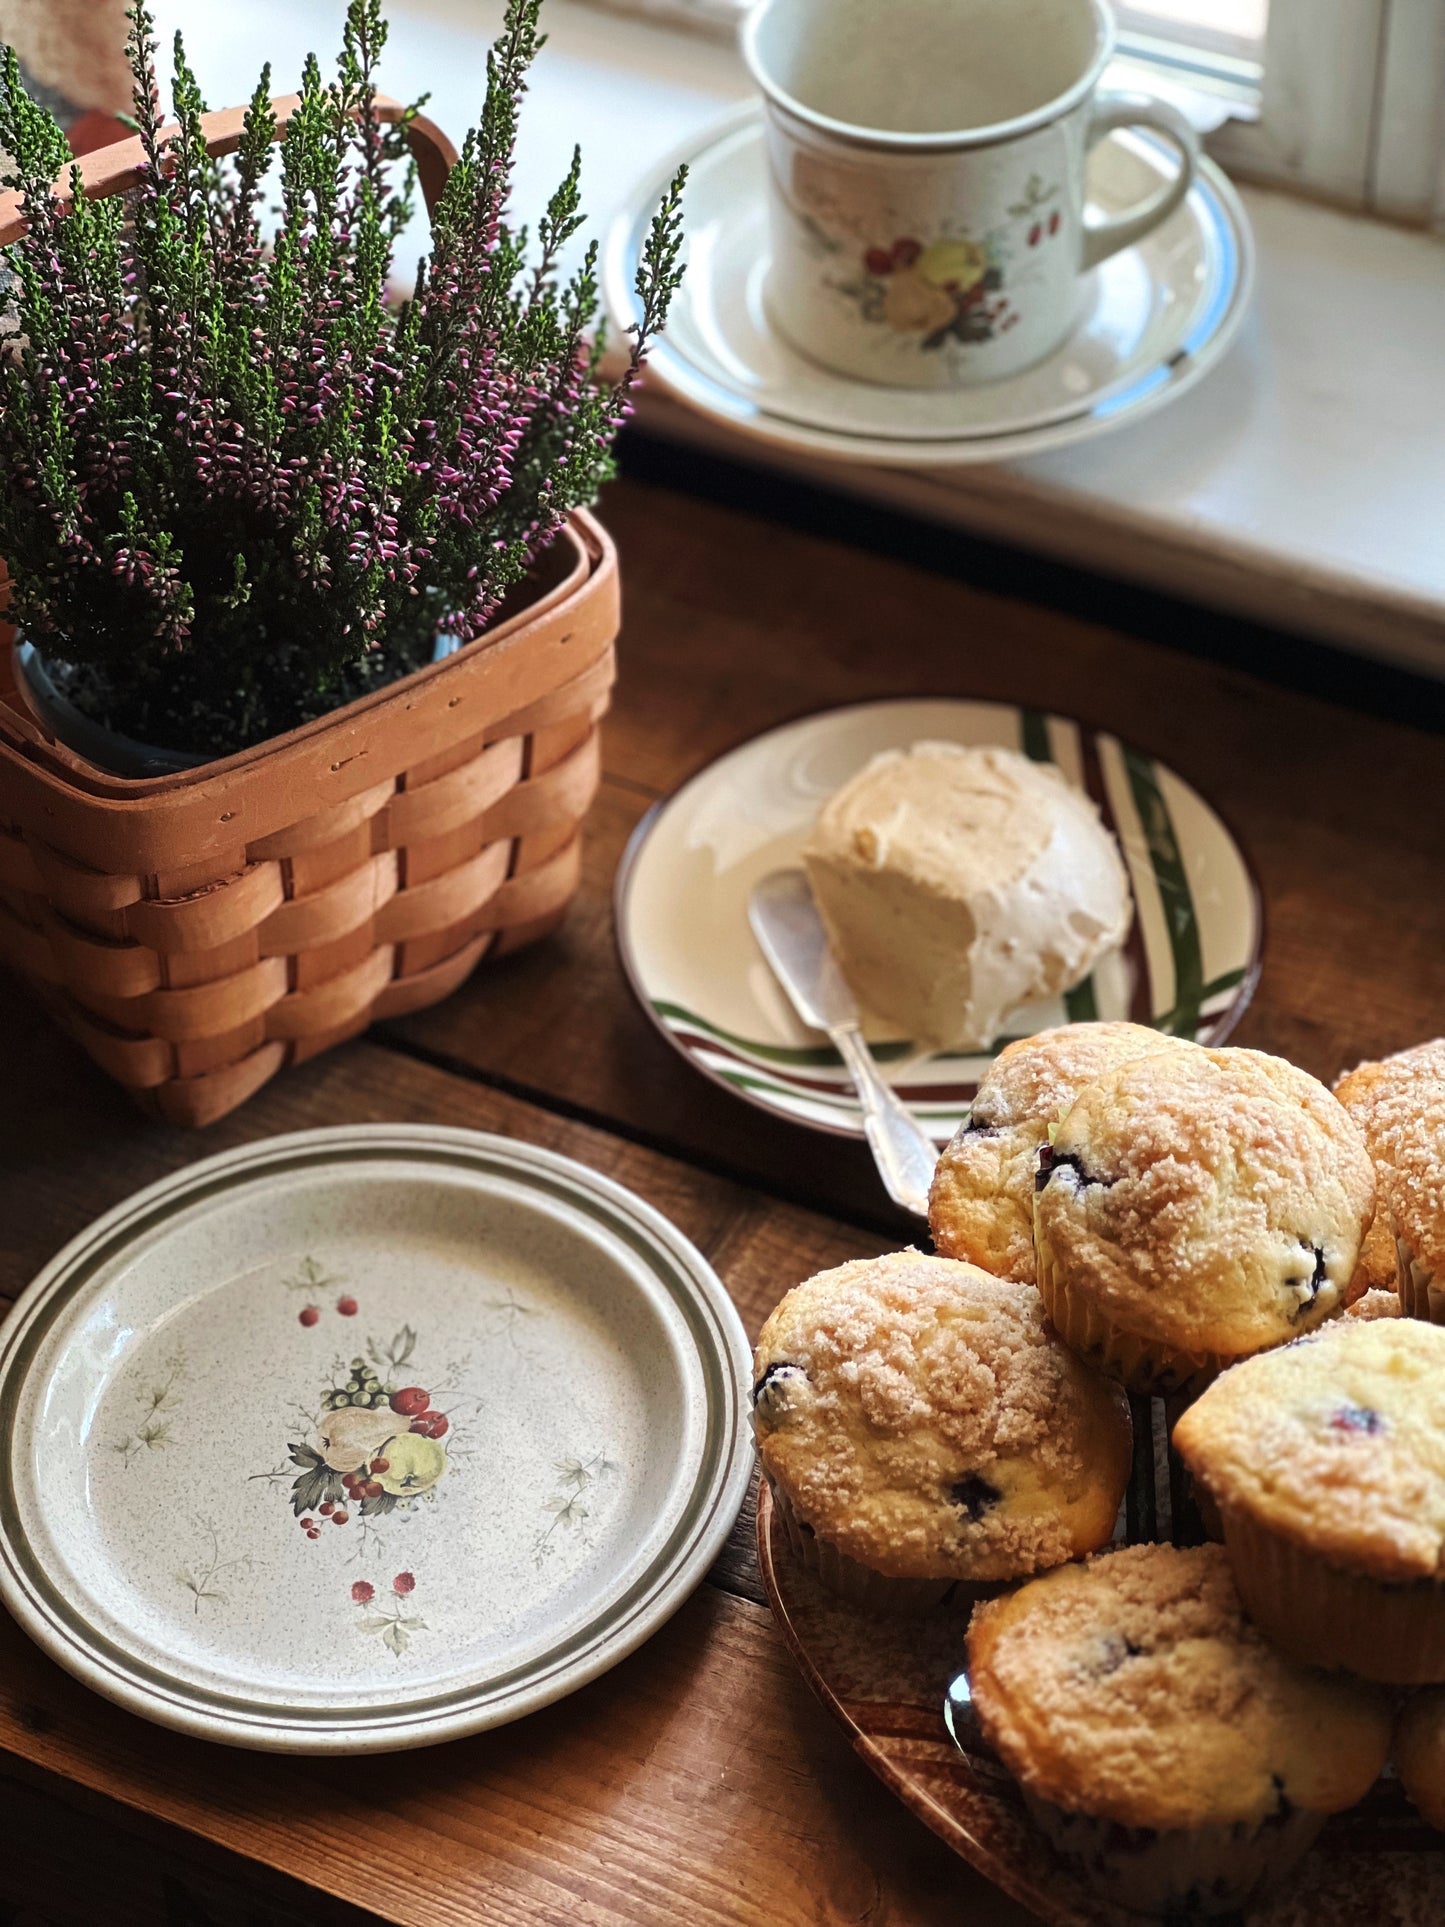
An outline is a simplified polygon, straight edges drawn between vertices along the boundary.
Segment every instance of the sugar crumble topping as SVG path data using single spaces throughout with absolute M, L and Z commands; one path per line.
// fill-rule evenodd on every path
M 1332 1322 L 1303 1342 L 1242 1362 L 1218 1379 L 1182 1417 L 1174 1431 L 1174 1444 L 1219 1505 L 1239 1507 L 1256 1521 L 1342 1567 L 1390 1582 L 1445 1578 L 1445 1328 L 1402 1317 L 1347 1317 Z
M 1008 1044 L 985 1072 L 975 1099 L 972 1116 L 997 1125 L 1039 1120 L 1045 1123 L 1059 1119 L 1085 1085 L 1125 1062 L 1173 1050 L 1196 1048 L 1157 1030 L 1122 1020 L 1061 1025 Z
M 1064 1168 L 1043 1187 L 1034 1205 L 1038 1231 L 1069 1287 L 1093 1298 L 1126 1328 L 1166 1344 L 1238 1355 L 1282 1341 L 1326 1317 L 1343 1303 L 1373 1206 L 1375 1178 L 1362 1136 L 1342 1106 L 1313 1078 L 1280 1060 L 1250 1050 L 1197 1048 L 1132 1060 L 1085 1087 L 1053 1137 L 1053 1163 Z
M 1273 1651 L 1245 1620 L 1222 1547 L 1141 1545 L 1105 1554 L 1048 1575 L 974 1611 L 967 1640 L 973 1704 L 985 1734 L 1015 1776 L 1047 1800 L 1130 1826 L 1171 1827 L 1262 1820 L 1290 1805 L 1331 1812 L 1361 1797 L 1384 1763 L 1390 1732 L 1389 1700 L 1371 1689 L 1310 1672 Z
M 1034 1288 L 994 1278 L 970 1265 L 909 1251 L 847 1264 L 817 1275 L 789 1293 L 764 1327 L 756 1353 L 755 1378 L 766 1394 L 754 1412 L 760 1452 L 769 1474 L 783 1481 L 798 1513 L 851 1557 L 896 1576 L 1008 1577 L 1053 1565 L 1107 1539 L 1129 1464 L 1128 1415 L 1118 1394 L 1070 1354 L 1050 1330 Z
M 1335 1092 L 1362 1130 L 1379 1179 L 1382 1209 L 1417 1261 L 1431 1274 L 1445 1277 L 1445 1038 L 1432 1040 L 1380 1061 L 1364 1063 L 1339 1081 Z
M 1036 1277 L 1033 1232 L 1034 1158 L 1052 1123 L 1061 1118 L 1085 1085 L 1120 1063 L 1159 1051 L 1194 1048 L 1153 1029 L 1127 1022 L 1089 1022 L 1053 1027 L 1007 1045 L 989 1067 L 979 1085 L 968 1124 L 958 1131 L 939 1159 L 930 1197 L 930 1228 L 939 1251 L 1004 1276 L 1032 1283 Z

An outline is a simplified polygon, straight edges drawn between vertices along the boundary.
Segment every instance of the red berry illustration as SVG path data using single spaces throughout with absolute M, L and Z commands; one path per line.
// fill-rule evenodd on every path
M 411 1572 L 407 1571 L 396 1575 L 393 1581 L 393 1588 L 396 1593 L 403 1596 L 409 1594 L 414 1590 L 416 1582 L 414 1576 Z
M 374 1499 L 384 1496 L 384 1488 L 378 1480 L 373 1479 L 368 1481 L 365 1486 L 361 1489 L 364 1497 Z
M 1031 248 L 1037 246 L 1042 236 L 1042 227 L 1036 222 L 1031 228 L 1028 235 L 1028 244 Z
M 312 1328 L 320 1321 L 320 1309 L 313 1305 L 308 1305 L 298 1314 L 299 1322 L 303 1327 Z
M 383 1457 L 377 1457 L 370 1462 L 370 1472 L 377 1475 L 385 1473 L 389 1468 L 389 1461 Z
M 874 247 L 867 250 L 865 256 L 865 267 L 870 275 L 885 276 L 892 272 L 893 258 L 890 250 Z
M 1055 210 L 1050 217 L 1048 225 L 1048 231 L 1051 236 L 1057 233 L 1060 225 L 1061 216 L 1058 210 Z
M 426 1411 L 430 1404 L 430 1394 L 420 1387 L 413 1386 L 404 1388 L 391 1395 L 389 1402 L 391 1410 L 410 1419 Z
M 348 1523 L 349 1515 L 345 1509 L 336 1509 L 332 1515 L 331 1523 L 337 1526 L 342 1526 Z
M 308 1539 L 314 1541 L 319 1539 L 320 1535 L 319 1530 L 313 1526 L 306 1535 Z
M 374 1597 L 374 1587 L 368 1582 L 360 1579 L 351 1586 L 351 1598 L 359 1605 L 364 1605 L 370 1602 Z
M 310 1515 L 305 1515 L 300 1518 L 299 1523 L 303 1529 L 309 1529 L 313 1527 L 314 1521 Z
M 892 266 L 905 268 L 912 266 L 923 252 L 922 244 L 911 238 L 903 238 L 895 241 L 891 252 Z
M 333 1502 L 327 1501 L 321 1504 L 318 1511 L 324 1516 L 330 1516 L 336 1509 Z
M 432 1439 L 439 1439 L 447 1432 L 449 1425 L 447 1417 L 441 1412 L 427 1411 L 412 1421 L 409 1429 L 413 1432 Z
M 355 1316 L 359 1308 L 356 1299 L 349 1295 L 344 1295 L 337 1300 L 336 1308 L 337 1312 L 344 1317 L 350 1317 Z

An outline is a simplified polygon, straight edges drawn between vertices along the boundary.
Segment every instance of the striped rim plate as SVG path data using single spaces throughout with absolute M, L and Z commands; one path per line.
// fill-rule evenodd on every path
M 761 104 L 751 100 L 685 141 L 630 198 L 610 229 L 600 268 L 607 305 L 619 328 L 638 320 L 634 280 L 654 208 L 680 162 L 689 165 L 686 281 L 649 363 L 649 381 L 730 430 L 809 456 L 919 467 L 990 462 L 1068 445 L 1144 417 L 1180 396 L 1216 365 L 1236 336 L 1248 309 L 1254 274 L 1251 229 L 1242 202 L 1222 171 L 1205 157 L 1182 205 L 1153 232 L 1099 264 L 1081 283 L 1081 312 L 1070 340 L 1039 364 L 1003 379 L 952 389 L 913 389 L 851 380 L 814 363 L 778 337 L 769 324 L 765 294 L 769 269 L 768 162 Z M 1099 214 L 1121 213 L 1150 199 L 1176 172 L 1175 152 L 1168 138 L 1133 128 L 1100 141 L 1089 158 L 1089 197 Z
M 823 800 L 880 751 L 930 739 L 1005 746 L 1053 763 L 1094 798 L 1125 855 L 1136 911 L 1129 941 L 1064 998 L 1020 1009 L 984 1052 L 920 1056 L 908 1040 L 873 1026 L 868 1039 L 884 1073 L 940 1144 L 966 1119 L 977 1083 L 991 1058 L 1011 1039 L 1065 1021 L 1127 1018 L 1206 1043 L 1221 1043 L 1237 1023 L 1257 979 L 1262 939 L 1261 899 L 1249 865 L 1221 818 L 1181 777 L 1140 750 L 1068 718 L 996 703 L 902 698 L 831 710 L 782 725 L 721 756 L 648 813 L 635 831 L 618 872 L 615 908 L 620 952 L 633 990 L 664 1035 L 699 1071 L 761 1108 L 834 1134 L 863 1136 L 861 1116 L 842 1062 L 826 1041 L 802 1027 L 757 949 L 746 919 L 749 892 L 763 874 L 799 861 L 802 844 Z
M 752 1472 L 748 1342 L 734 1307 L 703 1257 L 662 1216 L 621 1187 L 557 1154 L 479 1133 L 440 1127 L 371 1125 L 307 1132 L 241 1147 L 170 1176 L 102 1217 L 61 1252 L 19 1300 L 0 1333 L 0 1600 L 41 1647 L 89 1686 L 137 1714 L 200 1737 L 281 1753 L 368 1753 L 421 1746 L 499 1725 L 569 1693 L 631 1652 L 682 1604 L 728 1535 Z

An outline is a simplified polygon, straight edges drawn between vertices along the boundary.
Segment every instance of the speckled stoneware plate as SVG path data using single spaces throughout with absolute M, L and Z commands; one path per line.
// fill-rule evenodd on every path
M 377 1125 L 309 1132 L 250 1145 L 185 1169 L 109 1212 L 66 1247 L 22 1296 L 0 1334 L 0 1595 L 24 1629 L 83 1682 L 140 1715 L 205 1738 L 283 1752 L 368 1752 L 427 1745 L 508 1721 L 571 1692 L 630 1653 L 680 1605 L 722 1545 L 745 1492 L 753 1458 L 745 1404 L 751 1356 L 739 1317 L 707 1262 L 658 1212 L 586 1167 L 524 1144 L 454 1129 Z
M 1013 1780 L 971 1722 L 958 1722 L 959 1746 L 951 1739 L 942 1714 L 949 1685 L 963 1668 L 969 1609 L 945 1604 L 923 1617 L 893 1618 L 864 1611 L 828 1592 L 791 1554 L 763 1481 L 758 1495 L 757 1540 L 764 1587 L 786 1642 L 813 1689 L 843 1725 L 855 1749 L 884 1784 L 960 1855 L 1051 1927 L 1138 1927 L 1141 1917 L 1105 1905 L 1055 1857 L 1030 1819 Z M 1426 1828 L 1391 1775 L 1380 1780 L 1362 1804 L 1328 1822 L 1320 1840 L 1278 1895 L 1245 1915 L 1222 1917 L 1223 1927 L 1363 1927 L 1369 1922 L 1395 1927 L 1438 1927 L 1445 1915 L 1445 1837 Z
M 873 1022 L 866 1029 L 880 1067 L 940 1144 L 963 1122 L 986 1063 L 1010 1038 L 1069 1020 L 1125 1017 L 1208 1043 L 1221 1043 L 1239 1018 L 1257 978 L 1262 940 L 1260 896 L 1243 854 L 1218 815 L 1182 778 L 1141 751 L 1069 719 L 996 703 L 911 699 L 855 705 L 810 716 L 760 735 L 707 766 L 641 821 L 618 871 L 615 908 L 619 947 L 633 990 L 665 1036 L 696 1068 L 759 1107 L 825 1131 L 862 1137 L 861 1113 L 842 1062 L 825 1040 L 803 1028 L 756 945 L 746 917 L 749 893 L 768 871 L 795 864 L 821 803 L 878 752 L 927 739 L 1002 745 L 1056 764 L 1094 799 L 1124 851 L 1136 908 L 1130 939 L 1066 998 L 1021 1009 L 983 1053 L 918 1056 L 910 1041 Z
M 951 390 L 907 389 L 849 379 L 813 362 L 770 329 L 764 299 L 769 263 L 767 160 L 760 106 L 750 102 L 689 141 L 642 183 L 610 230 L 603 263 L 604 288 L 613 320 L 623 327 L 635 321 L 637 257 L 659 197 L 679 162 L 687 161 L 687 273 L 663 337 L 649 355 L 649 380 L 713 420 L 765 443 L 806 455 L 919 468 L 1007 460 L 1067 445 L 1143 418 L 1184 392 L 1219 362 L 1247 312 L 1253 276 L 1253 246 L 1246 212 L 1225 175 L 1206 158 L 1181 208 L 1134 247 L 1120 250 L 1082 280 L 1076 330 L 1054 355 L 1011 377 Z M 1100 141 L 1089 161 L 1091 211 L 1107 216 L 1140 204 L 1173 177 L 1178 161 L 1168 141 L 1134 129 Z M 836 298 L 877 316 L 881 363 L 888 346 L 885 283 L 869 273 L 861 241 L 856 256 L 837 255 Z M 1050 246 L 1050 231 L 1021 210 L 1013 231 L 998 237 L 1002 281 L 1027 271 L 1032 248 Z

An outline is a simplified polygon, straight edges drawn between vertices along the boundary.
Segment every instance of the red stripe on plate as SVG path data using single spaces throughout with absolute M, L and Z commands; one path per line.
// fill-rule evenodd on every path
M 853 1093 L 852 1083 L 845 1078 L 841 1082 L 829 1083 L 746 1055 L 712 1036 L 669 1026 L 670 1034 L 686 1049 L 699 1052 L 707 1051 L 737 1064 L 742 1068 L 794 1089 L 801 1094 L 820 1094 L 850 1097 Z M 909 1084 L 894 1086 L 895 1092 L 905 1103 L 963 1104 L 971 1101 L 977 1090 L 977 1083 L 931 1085 Z

